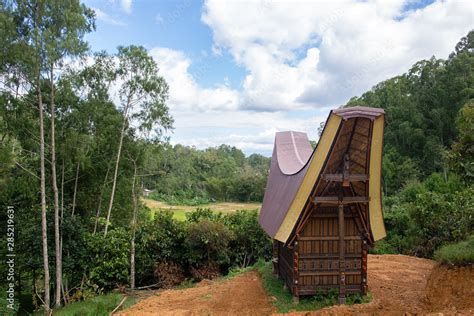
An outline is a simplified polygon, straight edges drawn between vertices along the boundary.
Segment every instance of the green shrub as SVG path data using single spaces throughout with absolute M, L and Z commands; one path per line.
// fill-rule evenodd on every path
M 185 238 L 185 227 L 183 223 L 173 218 L 173 212 L 169 211 L 161 211 L 155 213 L 154 221 L 147 221 L 139 225 L 136 235 L 136 277 L 137 285 L 145 285 L 159 282 L 154 275 L 154 270 L 157 265 L 163 262 L 173 262 L 184 267 L 185 250 L 183 245 Z
M 209 199 L 206 195 L 200 196 L 195 196 L 189 197 L 189 194 L 172 194 L 174 195 L 160 193 L 156 192 L 152 192 L 149 196 L 149 198 L 159 201 L 161 201 L 171 205 L 178 205 L 197 206 L 207 204 L 211 203 Z
M 105 290 L 109 290 L 116 287 L 128 284 L 129 270 L 129 264 L 130 242 L 129 234 L 123 228 L 117 228 L 108 232 L 107 237 L 100 233 L 95 235 L 89 234 L 86 235 L 86 246 L 89 259 L 87 265 L 90 281 L 94 284 L 98 286 L 98 291 Z
M 467 240 L 454 244 L 447 245 L 442 247 L 435 252 L 434 256 L 436 260 L 442 263 L 450 264 L 455 265 L 459 265 L 474 264 L 474 235 L 471 235 Z
M 0 290 L 2 294 L 0 297 L 0 315 L 17 315 L 20 305 L 19 307 L 19 302 L 18 297 L 19 293 L 17 292 L 15 293 L 15 297 L 14 302 L 12 305 L 8 305 L 12 303 L 7 301 L 7 291 L 6 287 L 1 286 L 3 287 L 0 287 Z M 14 308 L 9 308 L 12 307 Z
M 214 262 L 221 266 L 229 265 L 231 248 L 229 250 L 229 243 L 233 237 L 232 232 L 221 222 L 205 219 L 201 220 L 201 221 L 189 224 L 187 231 L 185 242 L 187 253 L 187 261 L 195 267 L 212 262 Z
M 196 223 L 200 221 L 205 219 L 211 221 L 217 221 L 222 219 L 222 215 L 223 214 L 214 212 L 209 208 L 197 208 L 196 210 L 189 212 L 185 213 L 186 221 L 189 223 Z
M 398 244 L 401 242 L 396 242 L 395 239 L 397 236 L 391 238 L 389 243 L 385 238 L 376 242 L 375 243 L 375 247 L 369 249 L 369 253 L 372 254 L 382 255 L 383 254 L 394 254 L 398 253 L 395 247 L 394 248 L 394 244 Z
M 413 254 L 425 257 L 431 257 L 436 249 L 446 243 L 459 241 L 464 239 L 473 231 L 474 227 L 474 196 L 470 190 L 453 192 L 449 194 L 442 194 L 435 192 L 428 192 L 417 196 L 416 202 L 408 204 L 408 209 L 413 225 L 411 229 L 411 233 L 414 237 L 415 245 L 413 250 Z
M 258 223 L 258 210 L 252 211 L 237 211 L 224 216 L 224 223 L 233 233 L 233 237 L 230 242 L 231 254 L 231 262 L 232 266 L 245 267 L 252 265 L 260 258 L 268 261 L 271 258 L 272 248 L 271 240 Z
M 394 252 L 431 258 L 435 250 L 444 244 L 461 241 L 468 237 L 474 229 L 474 199 L 473 188 L 461 183 L 458 177 L 454 175 L 449 175 L 447 180 L 441 174 L 433 174 L 422 183 L 415 181 L 409 182 L 397 196 L 384 199 L 384 218 L 387 231 L 387 237 L 376 245 L 376 248 L 371 250 L 372 253 L 386 253 Z

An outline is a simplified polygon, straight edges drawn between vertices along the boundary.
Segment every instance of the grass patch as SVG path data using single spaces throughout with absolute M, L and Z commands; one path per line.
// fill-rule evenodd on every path
M 142 201 L 150 210 L 150 219 L 153 220 L 156 212 L 165 210 L 169 210 L 173 212 L 173 218 L 180 221 L 185 221 L 186 217 L 186 213 L 191 212 L 196 210 L 198 208 L 196 206 L 188 205 L 184 205 L 168 204 L 164 202 L 151 199 L 143 198 Z M 252 211 L 256 209 L 260 209 L 261 205 L 260 203 L 246 203 L 224 202 L 219 202 L 215 203 L 211 203 L 207 204 L 201 206 L 201 208 L 209 208 L 212 212 L 217 213 L 221 213 L 225 214 L 234 212 L 238 210 L 247 210 Z
M 185 289 L 194 287 L 196 283 L 193 279 L 187 278 L 176 287 L 176 289 Z
M 116 306 L 120 303 L 124 296 L 123 294 L 115 293 L 111 293 L 109 294 L 101 295 L 82 301 L 72 303 L 64 307 L 58 308 L 53 311 L 53 315 L 64 316 L 92 316 L 107 315 L 114 310 Z M 136 303 L 136 298 L 127 297 L 127 298 L 121 307 L 121 310 L 125 309 L 132 305 Z M 44 311 L 40 311 L 34 314 L 38 315 L 42 315 Z
M 246 272 L 251 271 L 256 269 L 256 264 L 243 268 L 231 268 L 227 274 L 222 278 L 226 279 L 229 279 L 239 275 Z
M 154 192 L 149 195 L 149 199 L 150 198 L 157 201 L 161 201 L 171 205 L 181 205 L 194 206 L 198 206 L 211 203 L 209 199 L 205 197 L 198 197 L 189 198 L 181 197 L 173 195 L 169 195 L 157 193 Z
M 444 264 L 461 265 L 474 264 L 474 235 L 471 235 L 467 240 L 454 244 L 447 245 L 442 247 L 435 252 L 434 257 L 436 260 Z
M 305 311 L 316 310 L 337 304 L 338 300 L 338 291 L 336 290 L 331 291 L 327 294 L 318 294 L 313 297 L 301 297 L 299 303 L 294 303 L 292 296 L 289 290 L 284 288 L 284 281 L 272 274 L 272 266 L 271 262 L 258 261 L 255 266 L 260 273 L 263 281 L 263 285 L 268 295 L 273 298 L 273 304 L 277 309 L 279 313 L 286 313 L 290 311 Z M 347 305 L 370 302 L 371 298 L 370 294 L 363 297 L 357 294 L 347 295 L 346 301 Z
M 382 255 L 385 254 L 397 254 L 397 252 L 391 244 L 384 239 L 375 242 L 375 247 L 369 249 L 369 253 L 372 254 Z

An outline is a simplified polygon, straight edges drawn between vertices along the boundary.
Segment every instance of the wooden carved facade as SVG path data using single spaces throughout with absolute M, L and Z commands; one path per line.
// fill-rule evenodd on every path
M 367 293 L 367 251 L 375 241 L 385 236 L 382 218 L 380 200 L 381 138 L 383 131 L 383 111 L 379 109 L 356 107 L 331 112 L 324 132 L 316 149 L 308 155 L 304 137 L 299 139 L 292 134 L 288 137 L 278 134 L 271 169 L 260 220 L 261 225 L 274 239 L 274 270 L 282 279 L 295 297 L 324 293 L 333 288 L 339 290 L 339 302 L 344 304 L 347 293 Z M 285 159 L 295 159 L 291 152 L 292 147 L 297 159 L 304 161 L 298 172 L 285 174 Z M 273 210 L 277 210 L 274 214 L 275 220 L 265 216 Z M 282 190 L 291 191 L 286 197 Z M 287 154 L 278 154 L 282 150 Z M 282 221 L 278 222 L 278 213 Z M 270 183 L 271 180 L 280 184 Z M 278 190 L 279 194 L 271 193 Z

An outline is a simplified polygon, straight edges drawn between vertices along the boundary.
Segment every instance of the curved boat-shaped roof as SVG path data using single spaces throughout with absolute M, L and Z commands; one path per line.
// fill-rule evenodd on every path
M 277 132 L 275 138 L 275 143 L 271 161 L 270 171 L 263 203 L 260 213 L 260 221 L 261 225 L 268 234 L 273 237 L 276 233 L 283 220 L 300 185 L 307 171 L 307 163 L 313 151 L 306 133 L 289 131 L 287 132 Z
M 286 175 L 291 175 L 297 173 L 305 166 L 313 151 L 306 133 L 300 132 L 288 131 L 286 132 L 280 132 L 276 133 L 275 142 L 276 158 L 280 171 Z
M 365 171 L 371 175 L 370 186 L 370 222 L 374 239 L 377 240 L 385 236 L 385 230 L 381 211 L 380 184 L 382 143 L 383 131 L 383 109 L 356 106 L 358 107 L 343 108 L 331 111 L 320 139 L 316 148 L 313 150 L 305 133 L 292 131 L 280 132 L 276 134 L 269 175 L 267 185 L 259 219 L 260 224 L 265 231 L 273 238 L 283 242 L 287 241 L 305 205 L 309 199 L 312 190 L 316 185 L 322 171 L 333 150 L 334 145 L 339 141 L 338 133 L 346 121 L 356 118 L 368 119 L 372 122 L 374 138 L 371 133 L 367 134 L 370 139 L 370 159 L 371 163 L 370 170 Z M 348 130 L 350 124 L 346 126 Z

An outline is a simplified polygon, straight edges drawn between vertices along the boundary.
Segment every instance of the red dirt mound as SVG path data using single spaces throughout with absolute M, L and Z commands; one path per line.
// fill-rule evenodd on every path
M 438 265 L 433 270 L 428 280 L 427 286 L 425 291 L 426 295 L 425 301 L 430 312 L 440 312 L 449 313 L 460 312 L 468 314 L 474 314 L 474 268 L 472 265 L 461 267 L 454 267 L 443 265 Z
M 259 273 L 252 271 L 227 280 L 204 280 L 192 288 L 181 290 L 170 290 L 164 291 L 159 294 L 143 300 L 128 309 L 117 314 L 118 315 L 140 316 L 151 315 L 178 316 L 187 315 L 270 315 L 272 311 L 268 298 L 263 288 Z
M 368 280 L 369 290 L 373 297 L 372 303 L 349 306 L 336 306 L 312 312 L 293 312 L 285 315 L 396 315 L 417 314 L 422 315 L 441 312 L 450 315 L 474 315 L 474 274 L 473 267 L 455 268 L 450 268 L 439 266 L 432 260 L 400 255 L 368 255 Z M 276 311 L 271 306 L 270 301 L 263 288 L 258 272 L 252 271 L 227 280 L 202 281 L 196 287 L 183 290 L 168 290 L 143 300 L 118 315 L 259 315 L 270 315 Z

